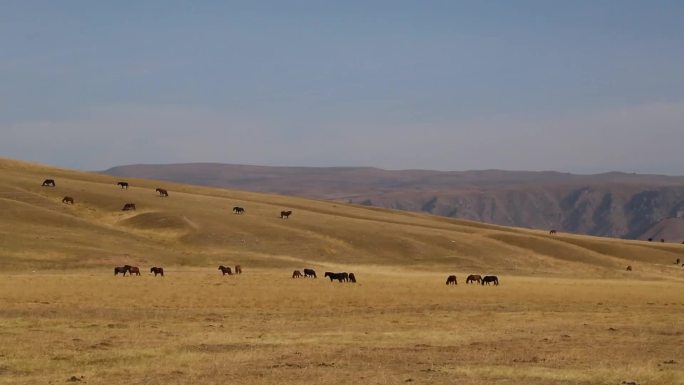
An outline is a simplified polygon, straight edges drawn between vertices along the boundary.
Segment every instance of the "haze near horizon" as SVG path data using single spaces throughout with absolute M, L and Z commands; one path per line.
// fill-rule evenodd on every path
M 197 4 L 169 1 L 95 3 L 83 1 L 63 3 L 9 1 L 0 6 L 0 81 L 0 156 L 90 170 L 135 163 L 211 162 L 287 166 L 367 166 L 394 169 L 474 170 L 478 169 L 551 170 L 579 173 L 614 171 L 684 175 L 684 71 L 683 66 L 684 4 L 672 1 L 575 2 L 566 4 L 539 2 L 358 2 L 229 2 L 207 1 Z

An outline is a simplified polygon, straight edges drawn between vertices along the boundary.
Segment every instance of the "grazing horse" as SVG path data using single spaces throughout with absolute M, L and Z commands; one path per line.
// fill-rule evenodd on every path
M 158 192 L 160 197 L 168 197 L 169 195 L 167 190 L 162 188 L 156 188 L 156 190 L 154 191 Z
M 446 285 L 457 285 L 457 279 L 456 275 L 449 275 L 446 281 Z
M 62 203 L 69 204 L 74 204 L 74 198 L 69 196 L 65 196 L 62 201 Z
M 549 232 L 550 235 L 556 234 L 557 232 L 557 230 L 553 229 L 552 228 Z
M 162 267 L 153 267 L 150 269 L 150 273 L 154 273 L 155 277 L 159 274 L 160 275 L 163 277 L 164 275 L 164 271 Z
M 139 268 L 135 266 L 131 266 L 130 268 L 129 266 L 129 274 L 131 275 L 135 274 L 139 276 L 141 275 L 140 272 Z
M 233 208 L 233 213 L 236 214 L 243 214 L 245 212 L 244 208 L 236 206 L 234 207 Z
M 348 277 L 349 281 L 349 282 L 354 283 L 356 283 L 356 279 L 354 273 L 349 273 Z
M 470 284 L 476 282 L 479 284 L 481 284 L 482 278 L 480 275 L 468 275 L 467 279 L 466 280 L 466 284 Z
M 232 275 L 232 272 L 230 267 L 226 267 L 222 265 L 218 267 L 218 271 L 219 269 L 222 273 L 222 275 Z
M 129 185 L 128 182 L 121 181 L 117 183 L 118 187 L 119 185 L 121 189 L 128 189 Z
M 292 211 L 281 211 L 280 216 L 281 219 L 285 219 L 289 218 L 289 217 L 292 213 Z
M 632 269 L 631 265 L 629 265 L 626 267 L 626 271 L 632 271 Z
M 304 276 L 305 277 L 310 277 L 317 278 L 315 270 L 306 268 L 304 270 L 303 268 Z
M 52 179 L 45 179 L 41 186 L 48 186 L 55 187 L 56 185 L 54 180 Z
M 491 283 L 492 283 L 497 286 L 499 285 L 498 277 L 496 276 L 484 276 L 482 280 L 482 285 L 488 285 Z
M 235 265 L 234 272 L 235 270 L 235 274 L 242 274 L 242 272 L 241 265 Z
M 114 275 L 116 276 L 119 274 L 123 274 L 124 277 L 128 271 L 129 272 L 130 265 L 125 265 L 125 266 L 117 267 L 114 268 Z
M 125 203 L 122 209 L 122 211 L 127 211 L 131 210 L 135 211 L 136 209 L 136 205 L 133 203 Z
M 301 278 L 302 276 L 301 272 L 298 270 L 294 270 L 292 276 L 293 280 L 295 278 Z
M 325 272 L 324 276 L 330 278 L 330 281 L 337 280 L 340 282 L 346 282 L 348 279 L 348 274 L 343 272 L 344 273 L 342 273 Z

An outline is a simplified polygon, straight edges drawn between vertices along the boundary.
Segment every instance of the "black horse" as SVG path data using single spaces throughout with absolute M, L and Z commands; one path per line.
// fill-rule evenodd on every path
M 129 185 L 128 182 L 125 182 L 121 181 L 117 183 L 118 187 L 119 185 L 121 189 L 128 189 Z
M 499 285 L 498 277 L 496 276 L 484 276 L 482 280 L 482 285 L 490 285 L 490 283 L 492 283 L 497 286 Z
M 222 273 L 222 275 L 232 275 L 232 271 L 230 267 L 226 267 L 222 265 L 218 267 L 218 271 L 219 269 Z
M 354 283 L 356 283 L 357 282 L 355 277 L 354 273 L 349 273 L 348 278 L 349 282 Z
M 234 207 L 233 208 L 233 213 L 236 214 L 243 214 L 245 212 L 244 208 L 236 206 Z
M 52 179 L 45 179 L 41 186 L 48 186 L 55 187 L 56 185 L 54 180 Z
M 305 277 L 310 277 L 317 278 L 315 270 L 306 268 L 304 270 L 303 268 L 304 276 Z
M 158 192 L 160 197 L 168 197 L 169 195 L 167 190 L 162 188 L 156 188 L 156 190 L 154 191 Z
M 114 269 L 114 275 L 116 276 L 119 274 L 123 274 L 124 277 L 128 271 L 129 273 L 130 266 L 128 265 L 124 265 L 126 266 L 116 267 Z
M 153 267 L 150 269 L 150 273 L 154 273 L 155 277 L 158 275 L 164 276 L 164 271 L 162 267 Z
M 285 219 L 289 218 L 289 217 L 292 213 L 292 211 L 281 211 L 280 216 L 281 219 Z
M 457 285 L 457 279 L 456 275 L 449 275 L 446 281 L 446 285 Z
M 325 272 L 324 276 L 330 278 L 330 281 L 337 280 L 340 282 L 347 282 L 349 278 L 348 273 L 344 272 L 341 273 Z

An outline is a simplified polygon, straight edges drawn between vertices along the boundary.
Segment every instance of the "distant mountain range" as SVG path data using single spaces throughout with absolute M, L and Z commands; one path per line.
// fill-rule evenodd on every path
M 452 172 L 421 170 L 392 171 L 374 168 L 352 167 L 276 167 L 209 163 L 157 165 L 130 165 L 111 168 L 102 173 L 115 176 L 166 180 L 184 183 L 292 195 L 405 210 L 426 212 L 442 216 L 467 219 L 503 225 L 543 229 L 554 229 L 567 232 L 634 239 L 664 239 L 669 242 L 684 242 L 684 177 L 619 173 L 615 172 L 591 175 L 581 175 L 548 171 L 540 172 L 495 170 Z

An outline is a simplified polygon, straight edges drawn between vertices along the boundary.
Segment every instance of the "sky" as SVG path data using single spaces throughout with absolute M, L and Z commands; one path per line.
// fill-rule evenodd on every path
M 393 169 L 471 170 L 475 169 L 552 170 L 581 173 L 617 171 L 684 175 L 684 1 L 579 0 L 575 1 L 352 1 L 142 1 L 0 1 L 0 156 L 86 170 L 100 170 L 121 164 L 148 163 L 211 162 L 290 166 L 370 166 Z

